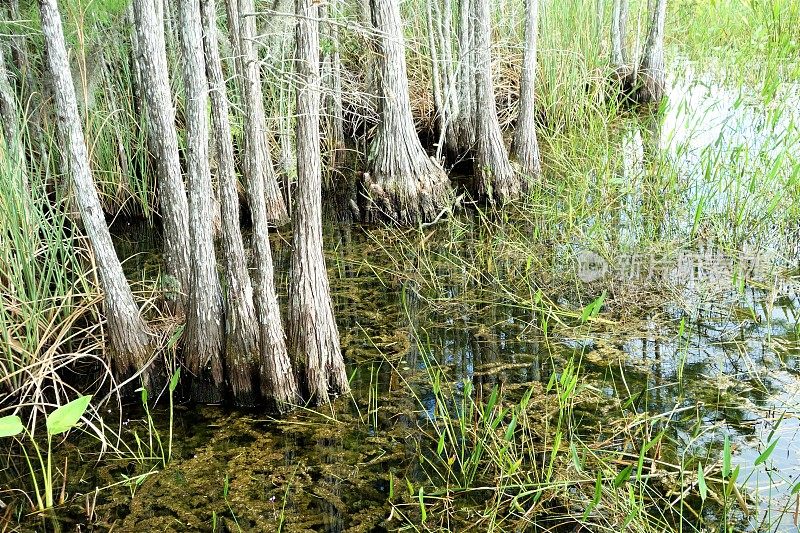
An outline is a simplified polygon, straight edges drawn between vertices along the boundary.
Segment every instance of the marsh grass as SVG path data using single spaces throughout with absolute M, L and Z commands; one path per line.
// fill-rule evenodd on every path
M 671 417 L 687 410 L 678 407 L 667 413 L 638 412 L 630 407 L 634 399 L 618 402 L 603 413 L 592 413 L 592 408 L 608 402 L 584 375 L 581 353 L 574 353 L 547 381 L 507 389 L 497 373 L 488 381 L 475 381 L 482 368 L 476 366 L 474 379 L 454 380 L 449 367 L 437 362 L 438 345 L 429 341 L 425 331 L 419 330 L 417 349 L 424 364 L 423 377 L 401 379 L 416 404 L 417 423 L 408 430 L 416 436 L 419 470 L 406 471 L 406 476 L 390 473 L 389 497 L 393 512 L 404 528 L 422 531 L 456 531 L 470 529 L 489 531 L 570 531 L 580 527 L 592 530 L 660 531 L 665 530 L 703 531 L 702 507 L 708 497 L 710 507 L 723 508 L 721 523 L 738 524 L 749 505 L 735 483 L 738 473 L 730 469 L 730 448 L 718 459 L 712 456 L 703 467 L 687 454 L 674 462 L 663 452 L 674 448 Z M 602 420 L 610 415 L 610 427 Z

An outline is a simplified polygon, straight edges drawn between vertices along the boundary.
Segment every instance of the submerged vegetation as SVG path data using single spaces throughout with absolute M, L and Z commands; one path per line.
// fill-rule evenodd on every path
M 310 1 L 10 0 L 0 5 L 0 489 L 0 530 L 227 531 L 793 531 L 798 527 L 800 375 L 800 5 L 792 0 L 506 0 Z

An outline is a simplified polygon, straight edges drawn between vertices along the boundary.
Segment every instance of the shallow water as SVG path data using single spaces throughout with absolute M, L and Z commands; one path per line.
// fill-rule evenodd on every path
M 783 231 L 760 232 L 722 243 L 711 230 L 705 237 L 692 221 L 700 203 L 719 213 L 748 198 L 749 176 L 712 176 L 704 171 L 709 161 L 723 161 L 720 172 L 739 166 L 731 154 L 749 153 L 747 173 L 771 168 L 773 149 L 795 145 L 797 110 L 776 115 L 754 98 L 689 74 L 676 81 L 662 124 L 635 120 L 622 136 L 620 181 L 634 181 L 651 172 L 652 159 L 665 158 L 683 186 L 678 199 L 655 217 L 656 237 L 671 246 L 642 245 L 647 223 L 643 194 L 632 189 L 621 204 L 611 254 L 595 254 L 596 242 L 563 243 L 549 248 L 551 272 L 537 272 L 538 279 L 553 279 L 551 299 L 563 307 L 580 310 L 601 293 L 609 294 L 602 312 L 609 324 L 592 327 L 554 327 L 545 335 L 537 314 L 487 287 L 467 281 L 453 264 L 437 263 L 421 284 L 398 268 L 398 257 L 426 248 L 452 247 L 452 236 L 438 230 L 404 237 L 413 247 L 403 249 L 395 231 L 351 225 L 328 225 L 324 237 L 336 315 L 354 392 L 321 414 L 297 410 L 284 420 L 270 420 L 264 413 L 231 411 L 220 407 L 182 407 L 176 412 L 174 460 L 161 471 L 145 478 L 133 494 L 125 484 L 101 490 L 91 518 L 100 529 L 113 526 L 115 531 L 253 530 L 270 531 L 381 531 L 400 525 L 388 499 L 391 478 L 424 482 L 419 456 L 427 446 L 416 428 L 433 419 L 436 402 L 424 379 L 425 367 L 436 361 L 451 383 L 473 382 L 476 391 L 497 383 L 512 395 L 534 385 L 540 390 L 571 361 L 579 361 L 587 396 L 576 404 L 585 425 L 574 430 L 597 439 L 614 432 L 613 418 L 621 413 L 658 415 L 670 438 L 662 457 L 675 465 L 699 458 L 706 465 L 720 462 L 724 436 L 730 436 L 740 480 L 760 498 L 739 526 L 757 530 L 767 520 L 775 531 L 795 528 L 793 488 L 800 478 L 800 286 L 796 237 Z M 123 222 L 114 227 L 116 246 L 132 279 L 153 279 L 160 267 L 158 232 Z M 85 480 L 72 491 L 89 491 L 147 471 L 150 467 L 129 460 L 85 472 Z M 470 214 L 464 215 L 456 253 L 468 258 L 484 236 Z M 287 235 L 272 237 L 281 294 L 285 294 L 288 265 Z M 146 425 L 132 414 L 125 427 L 146 436 Z M 168 421 L 162 408 L 155 415 L 163 439 Z M 514 282 L 518 273 L 513 264 L 497 266 Z M 773 452 L 759 466 L 756 459 L 777 439 Z M 71 508 L 75 521 L 89 525 L 80 508 Z M 770 202 L 759 198 L 751 207 L 762 210 Z M 793 161 L 785 161 L 779 170 L 793 172 Z M 714 525 L 713 505 L 703 515 Z M 685 335 L 676 334 L 682 321 Z
M 771 501 L 761 507 L 773 514 L 790 505 L 789 492 L 800 472 L 797 459 L 800 355 L 797 339 L 800 308 L 796 280 L 787 279 L 770 287 L 737 289 L 721 255 L 712 249 L 688 251 L 673 266 L 661 265 L 661 275 L 677 288 L 682 300 L 656 306 L 657 311 L 624 327 L 574 338 L 561 331 L 544 338 L 527 311 L 500 304 L 458 305 L 464 289 L 456 284 L 445 289 L 454 305 L 449 312 L 423 302 L 409 285 L 377 277 L 373 269 L 379 263 L 369 228 L 328 228 L 326 239 L 337 315 L 345 353 L 353 373 L 354 401 L 340 399 L 335 405 L 337 423 L 308 413 L 296 413 L 283 422 L 259 422 L 257 413 L 233 413 L 209 407 L 180 415 L 176 432 L 181 458 L 143 483 L 130 505 L 104 505 L 121 529 L 210 526 L 213 511 L 229 525 L 234 513 L 243 530 L 276 528 L 283 511 L 286 530 L 369 531 L 398 525 L 387 520 L 392 508 L 387 502 L 389 471 L 412 480 L 418 444 L 409 444 L 409 428 L 421 412 L 397 381 L 389 362 L 411 377 L 427 364 L 413 343 L 419 334 L 450 380 L 505 384 L 509 388 L 547 382 L 571 357 L 583 360 L 583 378 L 610 400 L 638 397 L 632 408 L 669 419 L 675 445 L 665 452 L 665 458 L 678 463 L 683 453 L 703 458 L 705 464 L 720 460 L 723 435 L 728 434 L 735 446 L 734 466 L 741 465 L 740 479 Z M 775 438 L 780 439 L 769 459 L 757 468 L 753 462 Z M 418 390 L 429 419 L 436 401 L 422 385 Z M 286 251 L 275 238 L 281 280 L 285 283 Z M 681 341 L 675 337 L 675 320 L 685 319 L 687 333 Z M 598 415 L 592 402 L 585 409 L 590 433 Z M 230 480 L 230 511 L 221 496 L 226 475 Z M 373 393 L 381 407 L 377 414 L 366 413 Z M 781 528 L 793 525 L 791 512 L 781 521 Z M 623 280 L 635 290 L 642 280 Z M 593 283 L 623 282 L 613 277 Z M 406 420 L 399 431 L 395 421 Z

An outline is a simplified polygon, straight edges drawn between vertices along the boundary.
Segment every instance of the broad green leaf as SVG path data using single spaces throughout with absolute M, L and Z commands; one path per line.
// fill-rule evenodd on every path
M 704 471 L 701 462 L 698 465 L 698 486 L 701 498 L 704 502 L 706 500 L 708 491 L 704 476 Z
M 731 472 L 731 448 L 730 439 L 727 434 L 724 441 L 723 458 L 722 475 L 725 480 L 730 476 Z
M 48 435 L 53 436 L 63 433 L 75 427 L 86 410 L 92 397 L 91 395 L 85 395 L 78 398 L 58 408 L 47 416 L 46 424 Z
M 178 367 L 173 374 L 170 380 L 169 387 L 170 392 L 174 392 L 176 389 L 180 379 L 180 367 Z
M 0 437 L 12 437 L 24 432 L 24 427 L 19 416 L 15 415 L 11 415 L 0 418 Z

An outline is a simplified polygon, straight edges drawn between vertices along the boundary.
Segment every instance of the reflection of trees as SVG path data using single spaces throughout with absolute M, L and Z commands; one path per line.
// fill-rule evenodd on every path
M 610 230 L 618 232 L 617 238 L 624 239 L 630 244 L 634 244 L 642 238 L 656 239 L 661 237 L 668 222 L 666 215 L 669 211 L 669 194 L 672 188 L 670 184 L 674 176 L 673 171 L 667 164 L 662 147 L 662 133 L 663 117 L 659 114 L 646 116 L 631 122 L 628 128 L 623 131 L 619 139 L 619 157 L 612 172 L 616 181 L 627 186 L 628 193 L 620 197 L 614 209 L 609 211 Z

